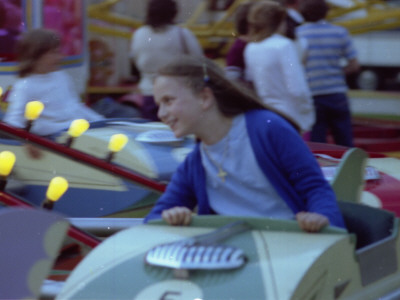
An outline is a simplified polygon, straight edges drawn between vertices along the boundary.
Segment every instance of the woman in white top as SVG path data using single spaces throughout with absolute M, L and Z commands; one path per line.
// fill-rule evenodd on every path
M 259 1 L 251 7 L 248 17 L 253 41 L 246 46 L 245 53 L 246 74 L 247 78 L 253 81 L 254 87 L 258 95 L 262 101 L 288 117 L 297 125 L 301 132 L 309 131 L 315 120 L 315 114 L 310 92 L 302 65 L 300 61 L 296 46 L 292 41 L 281 34 L 284 28 L 284 20 L 286 13 L 285 9 L 281 4 L 271 1 Z
M 14 83 L 8 100 L 9 104 L 5 115 L 3 121 L 16 127 L 25 127 L 26 121 L 24 115 L 26 103 L 33 100 L 40 100 L 44 105 L 44 109 L 40 116 L 32 125 L 31 132 L 43 136 L 47 136 L 69 127 L 71 122 L 75 119 L 83 118 L 89 121 L 95 121 L 105 118 L 83 104 L 69 76 L 63 71 L 59 69 L 62 58 L 60 50 L 60 39 L 57 33 L 53 31 L 44 29 L 34 29 L 23 34 L 17 45 L 17 56 L 19 63 L 19 79 Z
M 142 116 L 147 119 L 158 120 L 157 113 L 157 107 L 154 102 L 153 93 L 153 81 L 158 69 L 170 61 L 178 55 L 185 54 L 202 55 L 203 52 L 195 36 L 187 29 L 174 25 L 174 20 L 178 11 L 176 2 L 173 0 L 150 0 L 148 4 L 145 25 L 136 30 L 133 34 L 131 44 L 130 56 L 140 73 L 141 77 L 139 84 L 140 93 L 144 96 L 144 103 L 142 109 Z

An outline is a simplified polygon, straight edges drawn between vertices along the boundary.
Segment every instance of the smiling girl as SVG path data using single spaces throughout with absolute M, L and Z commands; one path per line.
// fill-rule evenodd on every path
M 226 78 L 222 69 L 206 58 L 182 57 L 160 69 L 154 83 L 155 100 L 159 107 L 158 116 L 165 123 L 169 125 L 177 137 L 194 134 L 199 141 L 195 148 L 176 171 L 166 191 L 160 198 L 146 219 L 162 218 L 172 225 L 186 225 L 190 223 L 193 209 L 197 207 L 198 215 L 212 214 L 296 219 L 303 230 L 314 232 L 329 224 L 335 226 L 344 227 L 343 220 L 336 203 L 335 195 L 329 184 L 324 178 L 314 157 L 293 126 L 283 117 L 267 107 L 251 94 Z

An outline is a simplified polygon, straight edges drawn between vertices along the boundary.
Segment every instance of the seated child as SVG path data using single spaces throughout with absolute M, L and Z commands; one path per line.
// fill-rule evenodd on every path
M 45 29 L 34 29 L 23 34 L 17 44 L 17 58 L 19 63 L 18 80 L 14 83 L 8 99 L 9 105 L 5 115 L 3 121 L 15 127 L 25 127 L 26 121 L 24 117 L 24 113 L 27 102 L 34 100 L 41 101 L 44 105 L 44 109 L 41 115 L 33 124 L 31 131 L 36 134 L 44 136 L 51 135 L 61 130 L 68 128 L 73 120 L 83 118 L 89 121 L 95 121 L 105 118 L 83 104 L 73 85 L 72 81 L 65 71 L 59 70 L 62 57 L 60 50 L 60 39 L 57 33 L 53 31 Z
M 181 57 L 160 69 L 154 83 L 155 100 L 159 107 L 158 116 L 163 122 L 170 126 L 176 137 L 181 137 L 192 134 L 200 141 L 176 171 L 166 190 L 144 221 L 161 217 L 172 225 L 186 225 L 190 223 L 192 210 L 196 207 L 199 215 L 216 214 L 238 216 L 253 216 L 286 219 L 296 219 L 303 230 L 311 232 L 317 232 L 327 225 L 344 227 L 344 222 L 336 201 L 334 192 L 323 176 L 320 167 L 309 149 L 293 126 L 283 117 L 233 82 L 226 78 L 222 69 L 208 59 L 199 57 Z

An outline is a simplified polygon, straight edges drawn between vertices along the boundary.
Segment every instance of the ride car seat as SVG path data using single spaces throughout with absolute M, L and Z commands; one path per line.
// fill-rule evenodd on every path
M 347 228 L 349 233 L 354 233 L 356 236 L 356 250 L 379 241 L 391 235 L 393 231 L 394 222 L 395 218 L 395 214 L 391 212 L 365 205 L 357 203 L 338 201 L 338 205 L 341 211 Z

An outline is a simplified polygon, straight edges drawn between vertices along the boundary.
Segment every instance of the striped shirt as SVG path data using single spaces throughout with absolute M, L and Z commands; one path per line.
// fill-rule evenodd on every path
M 347 87 L 344 74 L 342 69 L 346 61 L 356 58 L 356 52 L 349 34 L 347 30 L 343 27 L 331 24 L 325 21 L 321 21 L 313 23 L 306 23 L 298 27 L 296 31 L 298 38 L 303 38 L 307 40 L 306 74 L 311 91 L 313 96 L 318 95 L 324 95 L 336 93 L 343 93 L 347 91 Z

